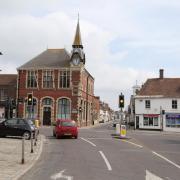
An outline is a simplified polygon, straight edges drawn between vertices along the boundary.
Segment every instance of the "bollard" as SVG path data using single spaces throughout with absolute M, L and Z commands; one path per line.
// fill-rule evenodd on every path
M 35 137 L 34 146 L 38 145 L 37 144 L 37 129 L 35 132 Z
M 33 153 L 33 133 L 31 133 L 31 153 Z
M 120 135 L 120 124 L 116 124 L 116 135 Z
M 25 148 L 24 147 L 25 137 L 23 135 L 22 140 L 22 156 L 21 163 L 24 164 L 24 152 Z

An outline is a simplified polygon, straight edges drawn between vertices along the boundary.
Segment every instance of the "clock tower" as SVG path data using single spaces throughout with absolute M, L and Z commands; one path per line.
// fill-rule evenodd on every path
M 71 63 L 73 66 L 84 65 L 85 63 L 85 55 L 83 49 L 82 41 L 81 40 L 81 36 L 79 22 L 79 18 L 78 16 L 77 28 L 76 26 L 76 31 L 73 44 L 72 47 L 73 48 L 71 54 Z

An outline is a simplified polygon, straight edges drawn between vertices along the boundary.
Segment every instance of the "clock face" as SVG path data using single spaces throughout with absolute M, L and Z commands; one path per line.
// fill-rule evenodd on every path
M 73 63 L 74 65 L 78 65 L 80 62 L 80 58 L 76 56 L 74 57 L 73 58 Z

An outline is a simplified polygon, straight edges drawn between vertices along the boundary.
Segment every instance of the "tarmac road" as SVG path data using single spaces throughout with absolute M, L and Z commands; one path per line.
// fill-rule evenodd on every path
M 39 160 L 34 167 L 23 176 L 20 180 L 49 180 L 53 179 L 82 180 L 146 180 L 154 179 L 159 180 L 163 179 L 166 180 L 179 180 L 180 174 L 179 159 L 180 161 L 180 134 L 160 134 L 160 132 L 128 131 L 128 135 L 129 139 L 124 140 L 115 138 L 111 135 L 115 133 L 115 129 L 109 124 L 104 124 L 94 128 L 85 128 L 79 130 L 79 139 L 55 139 L 52 135 L 52 129 L 48 127 L 46 128 L 42 128 L 41 131 L 46 137 L 43 152 Z M 176 141 L 176 145 L 168 144 Z

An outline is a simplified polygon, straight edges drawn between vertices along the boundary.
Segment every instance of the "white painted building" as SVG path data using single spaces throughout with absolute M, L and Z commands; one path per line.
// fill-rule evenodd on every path
M 103 102 L 100 102 L 100 117 L 99 122 L 107 122 L 111 120 L 111 114 L 112 112 L 108 104 Z
M 141 89 L 139 93 L 134 97 L 135 99 L 135 128 L 144 129 L 149 129 L 180 132 L 180 78 L 164 78 L 163 75 L 163 70 L 160 70 L 160 77 L 158 78 L 152 79 L 148 79 Z

